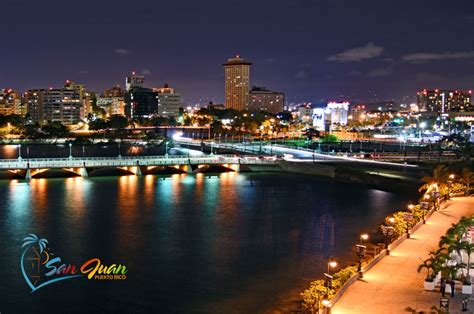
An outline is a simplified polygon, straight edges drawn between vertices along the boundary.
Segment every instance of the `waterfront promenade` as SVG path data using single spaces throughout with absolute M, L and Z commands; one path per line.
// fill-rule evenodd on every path
M 408 307 L 414 308 L 418 312 L 430 313 L 432 306 L 439 306 L 439 300 L 440 296 L 439 289 L 433 292 L 423 290 L 423 283 L 426 275 L 425 271 L 417 272 L 418 265 L 428 257 L 429 251 L 437 248 L 439 240 L 453 223 L 457 223 L 461 217 L 474 214 L 474 197 L 464 197 L 462 198 L 454 198 L 446 203 L 443 210 L 434 213 L 427 222 L 427 224 L 422 226 L 408 239 L 391 251 L 391 255 L 385 257 L 364 275 L 363 279 L 357 281 L 349 287 L 342 297 L 331 309 L 332 314 L 350 314 L 388 313 L 392 314 L 408 312 L 404 309 Z M 456 290 L 456 299 L 450 298 L 450 313 L 462 313 L 460 304 L 462 295 Z M 474 301 L 469 300 L 469 313 L 473 313 L 474 307 Z

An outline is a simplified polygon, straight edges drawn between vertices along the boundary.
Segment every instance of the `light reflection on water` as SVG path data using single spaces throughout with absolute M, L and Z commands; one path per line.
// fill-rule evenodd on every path
M 369 189 L 362 186 L 319 180 L 311 177 L 283 174 L 248 174 L 226 173 L 217 176 L 180 174 L 164 177 L 148 175 L 140 177 L 135 176 L 55 179 L 34 179 L 28 184 L 23 181 L 0 181 L 0 238 L 3 244 L 3 253 L 0 257 L 2 268 L 0 294 L 5 312 L 31 312 L 47 303 L 52 312 L 164 312 L 187 312 L 222 313 L 224 309 L 232 309 L 237 313 L 259 312 L 272 306 L 281 295 L 292 289 L 304 287 L 308 280 L 324 271 L 326 259 L 330 256 L 337 256 L 342 263 L 354 259 L 351 248 L 361 230 L 374 229 L 387 213 L 403 206 L 408 202 L 408 197 Z M 123 263 L 129 267 L 129 278 L 123 282 L 91 282 L 80 280 L 49 286 L 31 295 L 20 275 L 18 263 L 21 239 L 29 233 L 35 233 L 48 240 L 52 249 L 67 262 L 79 264 L 92 257 L 99 257 L 108 263 Z

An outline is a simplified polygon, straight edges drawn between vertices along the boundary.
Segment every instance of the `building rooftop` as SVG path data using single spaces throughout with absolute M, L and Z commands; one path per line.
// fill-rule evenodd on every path
M 243 65 L 251 65 L 253 64 L 249 62 L 244 60 L 244 59 L 239 56 L 241 55 L 235 55 L 237 56 L 233 58 L 229 58 L 227 62 L 223 64 L 224 68 L 226 66 Z

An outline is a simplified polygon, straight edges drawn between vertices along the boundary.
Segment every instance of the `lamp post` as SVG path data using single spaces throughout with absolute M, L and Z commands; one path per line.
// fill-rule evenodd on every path
M 410 212 L 406 212 L 402 214 L 406 224 L 406 231 L 407 239 L 411 238 L 410 237 L 410 229 L 411 223 L 413 220 L 413 214 Z
M 450 174 L 449 176 L 449 180 L 447 180 L 448 188 L 448 193 L 447 198 L 450 199 L 451 194 L 451 190 L 454 178 L 455 178 L 455 175 L 454 174 Z
M 390 252 L 389 247 L 390 241 L 394 234 L 394 230 L 393 226 L 389 226 L 383 225 L 381 228 L 382 232 L 385 237 L 385 246 L 387 253 L 387 255 L 390 255 Z M 392 224 L 393 224 L 395 220 L 392 216 L 390 219 L 389 217 L 389 223 Z
M 365 256 L 366 252 L 366 245 L 356 244 L 357 255 L 358 259 L 358 266 L 357 270 L 360 278 L 363 278 L 362 265 L 362 261 Z
M 213 146 L 214 142 L 212 141 L 211 140 L 210 146 L 211 150 L 210 148 L 210 155 L 213 156 Z
M 168 141 L 166 141 L 165 144 L 165 158 L 168 158 Z
M 439 201 L 440 193 L 437 191 L 433 191 L 431 196 L 433 200 L 433 205 L 434 203 L 435 210 L 439 210 Z
M 337 261 L 330 259 L 327 264 L 327 273 L 330 274 L 330 269 L 333 268 L 337 267 L 338 264 Z
M 118 145 L 118 158 L 121 158 L 121 143 L 119 140 Z
M 18 147 L 18 159 L 20 162 L 22 158 L 21 155 L 21 144 L 19 144 Z
M 429 201 L 429 195 L 425 195 L 424 198 L 425 201 L 421 202 L 420 203 L 420 209 L 422 213 L 423 224 L 426 224 L 426 214 L 429 210 L 429 204 L 428 199 Z
M 69 159 L 70 159 L 74 158 L 72 156 L 72 143 L 69 143 Z

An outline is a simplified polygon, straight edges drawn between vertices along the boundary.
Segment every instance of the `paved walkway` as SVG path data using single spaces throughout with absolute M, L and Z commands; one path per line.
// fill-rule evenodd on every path
M 443 210 L 434 213 L 427 222 L 427 224 L 422 226 L 413 234 L 411 238 L 404 241 L 392 251 L 390 256 L 385 257 L 364 275 L 363 279 L 358 281 L 348 288 L 340 300 L 334 306 L 331 311 L 332 314 L 381 313 L 393 314 L 400 313 L 408 313 L 405 309 L 409 307 L 429 313 L 433 305 L 439 306 L 440 291 L 431 292 L 423 290 L 423 285 L 426 272 L 418 273 L 417 269 L 422 260 L 426 259 L 430 250 L 436 249 L 440 238 L 453 223 L 457 223 L 462 216 L 474 215 L 474 197 L 463 197 L 450 200 Z M 467 313 L 460 311 L 461 307 L 460 303 L 463 296 L 456 291 L 457 297 L 450 299 L 450 313 Z M 474 313 L 474 300 L 469 300 L 469 313 Z

